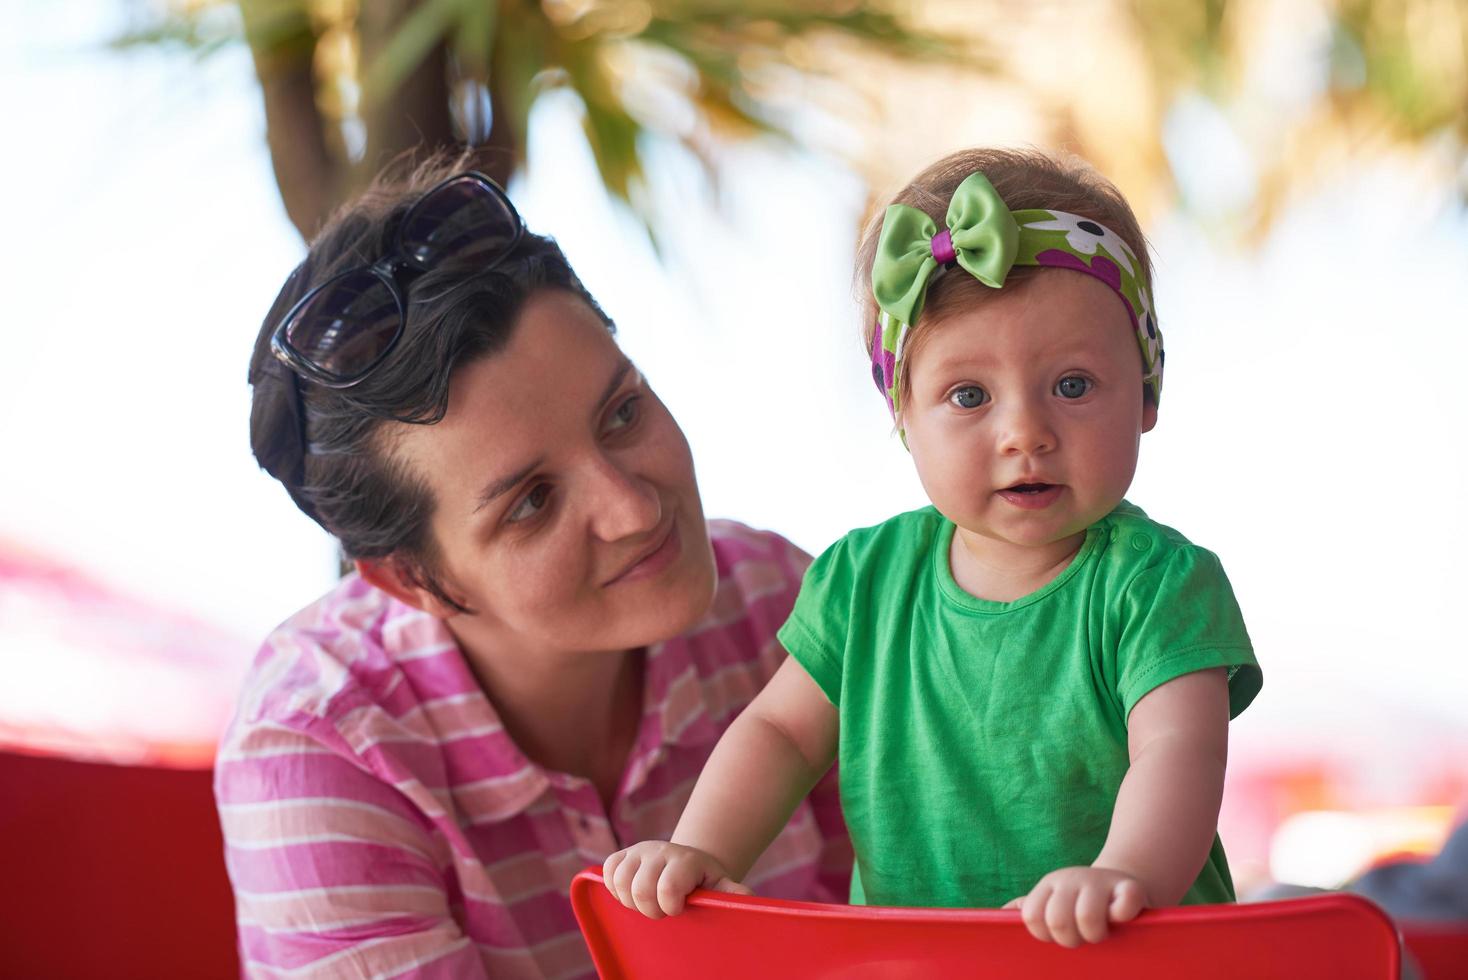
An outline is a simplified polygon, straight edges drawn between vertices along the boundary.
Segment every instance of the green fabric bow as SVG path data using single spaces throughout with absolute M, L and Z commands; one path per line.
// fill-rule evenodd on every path
M 895 320 L 911 325 L 920 313 L 927 288 L 940 263 L 933 257 L 932 242 L 939 230 L 926 212 L 896 203 L 886 209 L 872 271 L 872 290 L 879 307 Z M 1019 235 L 1018 224 L 987 178 L 979 171 L 968 176 L 955 190 L 945 217 L 957 263 L 981 282 L 995 288 L 1001 287 L 1016 257 Z

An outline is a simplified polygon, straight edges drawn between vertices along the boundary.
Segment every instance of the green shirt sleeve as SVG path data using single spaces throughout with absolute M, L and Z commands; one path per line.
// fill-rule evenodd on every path
M 851 625 L 851 607 L 854 588 L 854 568 L 848 554 L 847 540 L 843 538 L 834 544 L 812 563 L 806 572 L 789 618 L 777 633 L 777 639 L 817 683 L 833 705 L 840 705 L 844 654 Z
M 1141 698 L 1158 686 L 1188 673 L 1218 667 L 1229 668 L 1230 718 L 1242 713 L 1261 688 L 1262 678 L 1233 590 L 1217 557 L 1205 549 L 1187 544 L 1159 563 L 1143 569 L 1128 584 L 1120 605 L 1123 619 L 1118 647 L 1118 689 L 1126 717 Z

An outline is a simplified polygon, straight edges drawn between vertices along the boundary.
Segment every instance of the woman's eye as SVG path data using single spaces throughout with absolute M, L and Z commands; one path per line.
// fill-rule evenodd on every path
M 977 386 L 965 386 L 954 390 L 949 397 L 950 402 L 960 408 L 969 409 L 980 407 L 989 400 L 988 394 L 981 388 Z
M 539 483 L 532 488 L 506 517 L 506 523 L 517 523 L 533 517 L 543 509 L 550 495 L 551 489 L 549 484 Z
M 1061 379 L 1057 384 L 1055 391 L 1060 397 L 1068 399 L 1077 399 L 1088 393 L 1094 386 L 1094 382 L 1087 378 L 1078 376 L 1069 376 Z
M 640 396 L 631 396 L 621 403 L 613 414 L 608 425 L 609 429 L 625 428 L 636 421 L 640 413 L 639 403 Z

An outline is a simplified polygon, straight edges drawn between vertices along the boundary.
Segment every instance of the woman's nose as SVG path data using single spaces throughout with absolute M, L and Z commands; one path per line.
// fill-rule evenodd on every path
M 662 502 L 655 486 L 635 472 L 620 464 L 618 460 L 604 457 L 597 467 L 590 502 L 590 520 L 593 533 L 602 540 L 611 541 L 646 533 L 657 527 L 662 519 Z
M 1002 455 L 1040 455 L 1053 451 L 1059 441 L 1047 415 L 1038 406 L 1023 402 L 1012 405 L 1001 414 L 999 448 Z

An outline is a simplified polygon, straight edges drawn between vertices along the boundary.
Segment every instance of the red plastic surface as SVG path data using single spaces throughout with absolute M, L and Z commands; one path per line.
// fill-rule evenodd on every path
M 1420 922 L 1400 922 L 1400 928 L 1405 946 L 1416 961 L 1424 980 L 1468 980 L 1468 923 L 1460 924 Z
M 223 844 L 212 795 L 210 771 L 131 767 L 0 752 L 0 976 L 22 978 L 238 978 L 232 895 L 223 863 Z
M 1105 942 L 1072 950 L 1037 941 L 1027 933 L 1017 912 L 848 907 L 699 892 L 690 897 L 688 910 L 676 917 L 652 920 L 621 906 L 604 888 L 599 872 L 590 869 L 578 875 L 570 890 L 574 910 L 603 980 L 760 978 L 925 980 L 933 977 L 1119 980 L 1187 978 L 1191 980 L 1391 980 L 1399 975 L 1400 946 L 1394 925 L 1376 906 L 1358 896 L 1335 894 L 1276 902 L 1147 911 L 1134 922 L 1117 926 Z

